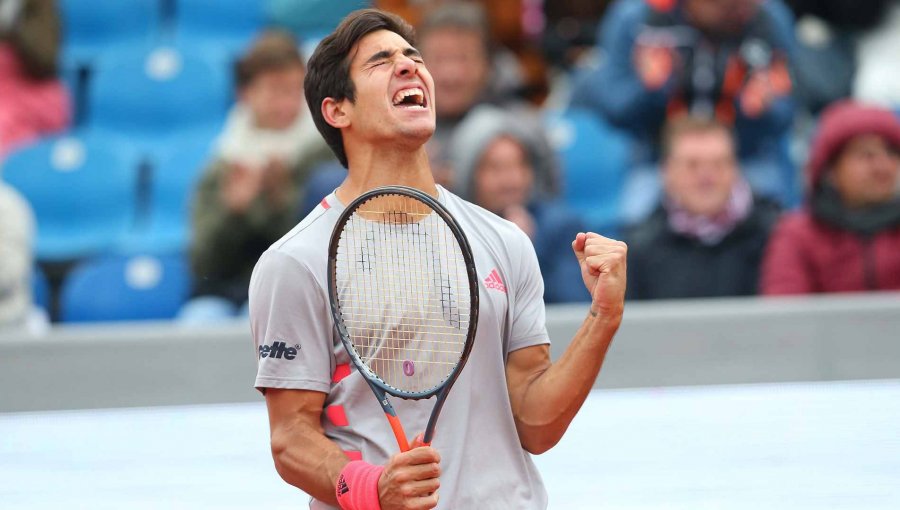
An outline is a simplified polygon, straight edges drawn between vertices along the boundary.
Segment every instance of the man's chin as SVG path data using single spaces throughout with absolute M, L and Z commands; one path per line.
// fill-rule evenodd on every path
M 435 130 L 435 126 L 432 122 L 430 125 L 412 126 L 408 126 L 403 129 L 402 128 L 401 137 L 405 140 L 416 143 L 418 145 L 423 145 L 429 141 L 434 134 Z

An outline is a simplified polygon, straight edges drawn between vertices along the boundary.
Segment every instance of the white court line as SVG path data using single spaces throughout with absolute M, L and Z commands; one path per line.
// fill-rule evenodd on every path
M 900 380 L 862 382 L 782 384 L 594 391 L 560 445 L 536 459 L 550 494 L 550 509 L 749 509 L 900 509 Z M 306 496 L 282 482 L 272 466 L 268 448 L 268 430 L 264 405 L 257 403 L 204 406 L 0 414 L 0 507 L 25 510 L 69 508 L 113 509 L 280 508 L 295 510 L 306 507 Z

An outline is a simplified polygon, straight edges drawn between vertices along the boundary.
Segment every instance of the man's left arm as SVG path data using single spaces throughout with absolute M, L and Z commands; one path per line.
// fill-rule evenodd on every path
M 509 354 L 506 366 L 506 375 L 512 410 L 521 444 L 530 453 L 539 454 L 549 450 L 559 441 L 586 398 L 591 389 L 622 318 L 626 283 L 626 244 L 592 233 L 578 233 L 572 246 L 581 268 L 583 280 L 592 297 L 590 311 L 562 357 L 555 363 L 550 362 L 549 345 L 537 345 L 515 350 Z

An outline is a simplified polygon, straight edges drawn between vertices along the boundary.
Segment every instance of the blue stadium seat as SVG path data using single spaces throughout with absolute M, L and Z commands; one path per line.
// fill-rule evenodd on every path
M 546 121 L 550 139 L 561 161 L 563 174 L 563 197 L 570 206 L 581 215 L 587 225 L 605 234 L 614 235 L 619 227 L 621 194 L 627 171 L 630 152 L 630 142 L 627 136 L 596 117 L 588 111 L 573 109 L 562 113 L 556 112 L 548 114 Z
M 119 247 L 117 251 L 124 253 L 169 254 L 185 252 L 188 247 L 191 229 L 190 220 L 191 206 L 194 193 L 211 153 L 211 139 L 206 137 L 194 140 L 185 140 L 178 148 L 163 156 L 153 168 L 149 191 L 147 216 L 139 219 L 138 226 Z
M 75 66 L 88 64 L 106 52 L 126 46 L 142 46 L 154 43 L 159 39 L 161 9 L 160 0 L 60 0 L 59 4 L 60 8 L 64 35 L 63 44 L 63 60 L 66 66 Z
M 264 0 L 175 0 L 175 35 L 178 46 L 214 55 L 220 55 L 227 60 L 231 60 L 248 46 L 252 39 L 265 26 Z
M 64 282 L 61 294 L 61 317 L 63 322 L 127 321 L 144 320 L 161 320 L 174 318 L 182 304 L 187 300 L 190 290 L 190 278 L 187 262 L 180 256 L 155 257 L 149 256 L 110 256 L 88 261 L 75 268 Z
M 186 52 L 174 47 L 157 47 L 152 49 L 117 52 L 101 60 L 90 85 L 88 107 L 87 128 L 123 138 L 142 149 L 155 150 L 181 138 L 187 133 L 206 132 L 219 128 L 224 119 L 231 97 L 230 77 L 223 66 L 192 52 Z
M 330 33 L 346 15 L 355 10 L 362 8 L 371 7 L 371 0 L 269 0 L 267 7 L 268 19 L 277 25 L 292 31 L 299 38 L 304 39 L 310 35 Z
M 89 137 L 69 136 L 45 140 L 12 153 L 3 166 L 3 179 L 22 193 L 29 201 L 35 212 L 38 228 L 36 254 L 39 260 L 67 260 L 104 252 L 117 243 L 134 221 L 135 196 L 137 183 L 137 156 L 110 140 Z

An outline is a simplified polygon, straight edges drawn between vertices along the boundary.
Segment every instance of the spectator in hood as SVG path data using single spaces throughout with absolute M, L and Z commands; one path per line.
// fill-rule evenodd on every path
M 580 270 L 576 260 L 571 256 L 571 240 L 584 229 L 580 219 L 561 203 L 553 200 L 547 190 L 556 176 L 551 154 L 539 154 L 541 144 L 536 144 L 529 131 L 521 128 L 514 117 L 496 107 L 482 106 L 471 112 L 455 132 L 450 145 L 458 195 L 516 224 L 527 234 L 534 244 L 545 285 L 545 301 L 549 303 L 579 301 L 590 299 L 583 288 Z
M 900 122 L 890 111 L 845 100 L 832 105 L 823 112 L 819 129 L 813 141 L 807 168 L 810 180 L 809 191 L 804 209 L 785 217 L 776 228 L 768 247 L 763 269 L 762 289 L 765 294 L 797 294 L 900 289 L 900 148 Z
M 630 230 L 626 238 L 629 249 L 627 296 L 632 299 L 663 299 L 751 295 L 758 293 L 759 270 L 764 249 L 771 230 L 778 218 L 779 208 L 773 202 L 754 196 L 749 185 L 741 174 L 732 133 L 727 127 L 713 120 L 684 117 L 673 121 L 664 129 L 662 176 L 665 196 L 652 216 Z
M 239 100 L 230 113 L 218 142 L 214 157 L 198 187 L 193 208 L 193 239 L 190 255 L 195 284 L 194 297 L 180 312 L 185 322 L 200 322 L 238 314 L 246 302 L 251 272 L 261 253 L 296 224 L 296 205 L 311 167 L 333 156 L 318 132 L 305 105 L 303 86 L 305 67 L 294 38 L 286 33 L 272 31 L 262 34 L 236 66 L 236 78 Z
M 685 114 L 715 119 L 734 130 L 744 175 L 757 193 L 785 201 L 790 199 L 789 183 L 780 150 L 784 138 L 789 132 L 795 111 L 788 65 L 793 48 L 790 13 L 780 2 L 753 0 L 618 0 L 608 11 L 598 34 L 599 45 L 604 56 L 600 66 L 579 76 L 575 81 L 572 99 L 573 106 L 588 108 L 631 134 L 638 143 L 635 169 L 626 185 L 625 215 L 634 221 L 649 212 L 659 199 L 659 173 L 654 164 L 658 160 L 659 136 L 666 120 Z
M 63 130 L 70 122 L 70 107 L 68 94 L 57 77 L 57 61 L 61 37 L 59 17 L 55 0 L 0 0 L 0 158 L 16 147 L 48 134 Z

